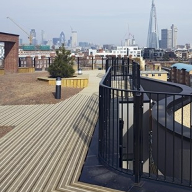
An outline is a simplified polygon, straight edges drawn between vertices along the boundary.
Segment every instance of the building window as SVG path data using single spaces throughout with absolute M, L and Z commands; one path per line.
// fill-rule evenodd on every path
M 152 76 L 155 76 L 155 74 L 152 74 Z
M 158 76 L 161 76 L 161 74 L 158 74 Z

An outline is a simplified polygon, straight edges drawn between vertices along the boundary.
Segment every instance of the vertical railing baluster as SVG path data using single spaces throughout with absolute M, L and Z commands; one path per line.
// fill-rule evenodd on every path
M 93 56 L 92 57 L 92 71 L 94 68 Z
M 135 183 L 139 183 L 140 181 L 141 176 L 142 160 L 141 153 L 142 148 L 141 139 L 142 135 L 141 134 L 142 129 L 142 125 L 143 105 L 143 95 L 139 93 L 134 93 L 134 126 L 133 124 L 134 132 L 134 169 Z
M 172 177 L 172 182 L 176 181 L 175 180 L 175 116 L 173 115 L 173 144 L 172 142 L 173 146 L 173 155 L 172 159 L 173 159 L 172 171 L 173 179 Z M 173 113 L 174 115 L 175 109 L 175 95 L 173 95 Z
M 184 104 L 183 100 L 184 98 L 182 94 L 182 100 L 181 105 L 182 103 L 181 112 L 181 185 L 183 182 L 183 141 L 184 143 L 183 136 L 183 128 L 184 124 L 183 126 L 184 120 L 183 122 L 184 114 L 184 108 L 183 110 Z
M 109 67 L 109 59 L 107 57 L 106 62 L 106 67 L 105 65 L 106 69 L 105 67 L 105 72 L 107 72 Z
M 156 152 L 157 150 L 156 154 L 157 158 L 156 169 L 156 180 L 158 180 L 158 175 L 159 161 L 159 125 L 158 127 L 159 121 L 159 94 L 157 94 L 157 118 L 156 116 L 157 122 L 156 126 L 157 134 L 156 140 L 157 144 L 157 147 Z
M 79 57 L 77 57 L 78 69 L 77 69 L 79 72 L 80 68 L 80 64 Z
M 115 129 L 116 133 L 116 168 L 118 168 L 119 164 L 118 153 L 119 155 L 119 135 L 118 131 L 119 127 L 119 120 L 118 122 L 119 116 L 119 90 L 117 90 L 117 104 L 116 105 L 117 109 L 115 110 L 117 110 L 116 121 L 116 131 Z
M 148 151 L 149 165 L 148 163 L 149 169 L 149 179 L 151 176 L 151 167 L 152 161 L 151 163 L 152 158 L 151 160 L 152 154 L 152 112 L 153 102 L 151 93 L 149 93 L 149 102 L 150 100 L 149 105 L 149 122 L 148 137 L 149 137 L 148 140 Z
M 103 69 L 103 55 L 102 57 L 102 71 Z
M 141 65 L 137 64 L 137 89 L 139 92 L 140 88 L 140 66 Z
M 113 130 L 112 135 L 112 166 L 114 166 L 114 161 L 115 155 L 113 154 L 115 154 L 114 150 L 115 146 L 114 141 L 115 137 L 114 136 L 115 134 L 114 133 L 115 129 L 114 131 L 115 127 L 115 91 L 116 90 L 112 89 L 112 93 L 113 97 L 112 95 L 113 101 L 113 121 L 112 132 Z
M 167 160 L 167 111 L 165 106 L 164 115 L 165 113 L 165 146 L 164 151 L 165 151 L 164 166 L 164 173 L 165 171 L 164 176 L 164 181 L 166 181 L 166 180 L 167 174 L 166 176 L 167 172 L 166 174 L 167 169 L 166 171 L 167 162 L 166 164 Z M 166 107 L 167 105 L 167 99 L 168 95 L 166 93 L 165 96 L 165 105 Z
M 189 186 L 192 187 L 192 96 L 190 96 L 190 166 L 189 164 L 190 168 L 189 166 L 190 173 L 189 180 Z

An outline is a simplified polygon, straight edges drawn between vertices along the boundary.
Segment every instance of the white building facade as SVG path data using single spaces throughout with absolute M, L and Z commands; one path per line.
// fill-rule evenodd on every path
M 129 57 L 131 56 L 133 58 L 138 58 L 142 57 L 142 52 L 141 52 L 142 50 L 137 46 L 117 46 L 117 49 L 114 49 L 110 52 L 105 51 L 101 52 L 97 52 L 97 50 L 93 49 L 89 49 L 89 55 L 96 56 L 100 56 L 104 57 L 112 55 L 117 57 L 118 56 L 124 57 L 125 56 Z

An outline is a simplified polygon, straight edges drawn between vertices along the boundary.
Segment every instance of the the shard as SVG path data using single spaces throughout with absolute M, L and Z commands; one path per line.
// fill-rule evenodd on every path
M 154 48 L 159 49 L 159 42 L 158 29 L 157 20 L 156 9 L 155 5 L 154 0 L 152 0 L 152 5 L 150 14 L 149 25 L 148 31 L 147 46 L 149 48 Z

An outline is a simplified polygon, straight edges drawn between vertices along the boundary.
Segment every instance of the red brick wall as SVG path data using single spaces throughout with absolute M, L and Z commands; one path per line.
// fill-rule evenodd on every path
M 18 70 L 18 62 L 19 56 L 18 58 L 19 41 L 19 37 L 18 35 L 3 33 L 0 32 L 0 41 L 5 43 L 5 52 L 4 69 L 5 73 L 16 73 Z

